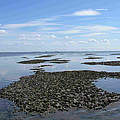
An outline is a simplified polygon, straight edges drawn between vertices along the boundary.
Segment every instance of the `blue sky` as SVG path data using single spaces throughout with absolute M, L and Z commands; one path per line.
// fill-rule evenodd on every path
M 57 51 L 82 51 L 91 50 L 89 51 L 96 50 L 120 50 L 120 6 L 120 1 L 118 0 L 61 0 L 22 0 L 18 1 L 14 0 L 5 0 L 0 2 L 0 51 Z

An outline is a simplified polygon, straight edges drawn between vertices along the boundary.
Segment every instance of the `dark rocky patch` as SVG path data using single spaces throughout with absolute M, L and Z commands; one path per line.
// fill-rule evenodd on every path
M 112 55 L 120 55 L 120 53 L 115 53 L 113 54 L 109 54 Z
M 35 57 L 36 58 L 42 58 L 55 56 L 56 55 L 44 55 Z
M 29 59 L 28 57 L 20 57 L 22 58 Z
M 111 103 L 120 100 L 120 94 L 112 93 L 110 93 L 99 88 L 98 88 L 94 85 L 94 81 L 95 81 L 100 78 L 107 77 L 109 77 L 120 78 L 120 73 L 97 72 L 93 71 L 75 71 L 55 72 L 41 72 L 37 71 L 34 75 L 27 76 L 20 78 L 20 81 L 11 84 L 7 87 L 0 90 L 0 97 L 2 98 L 6 98 L 12 101 L 24 111 L 27 112 L 31 113 L 33 112 L 37 112 L 41 114 L 57 111 L 65 111 L 71 108 L 84 108 L 96 110 L 101 109 L 105 107 Z
M 41 65 L 37 67 L 43 67 L 52 66 L 54 65 Z
M 114 66 L 120 66 L 120 61 L 108 61 L 104 62 L 85 62 L 81 64 L 95 65 L 101 65 Z
M 44 72 L 45 70 L 42 68 L 31 68 L 33 69 L 29 69 L 35 72 L 40 71 L 40 72 Z
M 66 63 L 70 60 L 60 60 L 60 58 L 57 58 L 49 60 L 41 59 L 37 59 L 25 61 L 21 61 L 17 63 L 26 64 L 35 64 L 48 62 L 53 63 Z
M 88 54 L 84 54 L 87 55 L 95 55 L 91 53 L 86 53 Z
M 29 70 L 31 70 L 35 72 L 39 71 L 44 72 L 45 71 L 44 67 L 49 66 L 54 66 L 52 65 L 39 65 L 41 66 L 37 66 Z
M 70 61 L 68 60 L 60 60 L 54 61 L 55 60 L 51 61 L 50 62 L 50 63 L 54 63 L 59 64 L 68 63 Z
M 38 59 L 33 59 L 35 60 L 22 61 L 21 61 L 17 63 L 26 64 L 34 64 L 43 63 L 48 61 L 50 60 Z
M 102 59 L 102 57 L 87 57 L 89 58 L 84 58 L 87 59 Z

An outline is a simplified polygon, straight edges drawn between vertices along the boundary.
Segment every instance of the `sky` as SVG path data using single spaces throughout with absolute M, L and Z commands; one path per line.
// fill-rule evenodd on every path
M 1 0 L 0 3 L 0 52 L 19 52 L 26 51 L 24 52 L 35 51 L 94 51 L 101 51 L 120 50 L 120 0 L 18 0 L 20 1 L 12 0 Z

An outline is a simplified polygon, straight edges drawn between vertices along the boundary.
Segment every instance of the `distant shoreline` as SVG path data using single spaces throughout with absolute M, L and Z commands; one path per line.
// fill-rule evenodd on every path
M 83 51 L 0 51 L 0 53 L 44 53 L 49 52 L 47 53 L 56 52 L 120 52 L 120 50 L 96 50 L 90 51 L 92 50 L 88 51 L 90 50 L 87 51 L 87 50 Z

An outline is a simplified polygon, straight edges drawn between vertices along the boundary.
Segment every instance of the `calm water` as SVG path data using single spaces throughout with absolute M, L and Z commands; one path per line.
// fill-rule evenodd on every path
M 105 90 L 110 91 L 108 92 L 113 92 L 120 93 L 120 79 L 112 78 L 100 78 L 102 79 L 98 79 L 97 83 L 96 81 L 95 84 L 96 86 Z
M 44 64 L 48 65 L 52 65 L 54 66 L 45 67 L 45 71 L 49 71 L 51 72 L 58 71 L 85 70 L 101 71 L 114 72 L 120 72 L 120 66 L 114 66 L 94 65 L 88 65 L 80 64 L 84 62 L 99 61 L 112 61 L 110 60 L 116 61 L 120 60 L 120 59 L 117 59 L 117 57 L 120 57 L 120 55 L 110 55 L 113 54 L 120 54 L 120 52 L 109 52 L 105 51 L 103 52 L 56 52 L 48 53 L 50 52 L 44 53 L 37 52 L 23 53 L 0 53 L 0 88 L 2 88 L 6 86 L 15 81 L 18 81 L 21 76 L 24 76 L 33 74 L 34 72 L 29 69 L 35 68 L 40 65 L 44 65 Z M 47 118 L 42 118 L 40 119 L 49 120 L 75 120 L 73 119 L 80 120 L 109 120 L 114 120 L 113 118 L 117 118 L 115 120 L 120 120 L 120 104 L 118 104 L 118 105 L 108 109 L 108 111 L 101 111 L 94 113 L 95 112 L 90 112 L 83 110 L 72 111 L 61 113 L 63 112 L 59 112 L 50 116 Z M 48 58 L 41 58 L 44 59 L 50 59 L 54 58 L 69 59 L 70 61 L 71 62 L 64 64 L 54 64 L 50 63 L 36 64 L 28 65 L 20 64 L 16 63 L 22 60 L 36 59 L 33 57 L 41 55 L 46 55 L 48 54 L 54 54 L 55 56 Z M 118 79 L 106 78 L 108 79 L 101 79 L 96 82 L 96 86 L 106 90 L 110 92 L 115 92 L 120 93 L 120 80 Z M 0 117 L 1 116 L 6 116 L 5 120 L 8 118 L 9 120 L 8 116 L 11 117 L 12 115 L 10 111 L 12 109 L 8 110 L 7 107 L 4 107 L 6 105 L 8 106 L 9 101 L 0 100 Z M 89 56 L 99 56 L 103 58 L 101 59 L 96 59 L 92 60 L 88 59 L 83 59 L 86 58 Z M 88 53 L 94 55 L 85 55 L 88 54 Z M 4 106 L 2 108 L 1 106 L 2 104 Z M 29 59 L 24 58 L 22 57 L 26 57 Z M 1 117 L 2 118 L 0 120 L 4 119 Z M 65 118 L 67 117 L 68 119 Z

